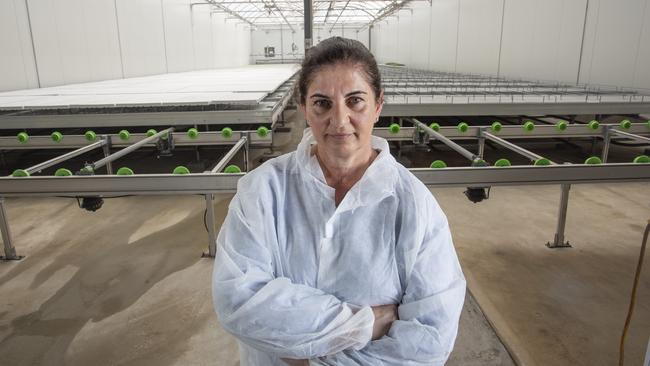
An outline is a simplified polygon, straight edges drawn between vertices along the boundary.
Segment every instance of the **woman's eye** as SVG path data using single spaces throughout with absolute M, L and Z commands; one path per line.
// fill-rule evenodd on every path
M 361 103 L 365 102 L 364 101 L 361 97 L 350 97 L 347 102 L 349 106 L 353 107 L 362 105 Z
M 325 99 L 322 99 L 314 101 L 314 106 L 318 107 L 319 108 L 328 109 L 330 106 L 330 101 L 329 101 Z

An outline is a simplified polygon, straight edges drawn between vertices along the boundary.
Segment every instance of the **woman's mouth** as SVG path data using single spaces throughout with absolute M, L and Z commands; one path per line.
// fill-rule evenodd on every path
M 346 134 L 342 134 L 338 133 L 340 134 L 329 134 L 330 137 L 337 140 L 344 140 L 348 138 L 353 136 L 353 134 L 352 133 Z

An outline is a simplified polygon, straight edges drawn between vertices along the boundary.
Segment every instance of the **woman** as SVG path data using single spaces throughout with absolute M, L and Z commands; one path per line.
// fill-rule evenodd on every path
M 465 282 L 453 246 L 446 218 L 427 188 L 391 156 L 387 141 L 370 135 L 382 109 L 383 97 L 377 64 L 368 50 L 357 41 L 336 37 L 325 40 L 309 51 L 302 65 L 297 90 L 300 108 L 309 125 L 296 151 L 268 161 L 241 179 L 218 238 L 218 247 L 213 278 L 213 298 L 221 325 L 238 339 L 242 366 L 331 365 L 443 365 L 453 347 L 465 292 Z

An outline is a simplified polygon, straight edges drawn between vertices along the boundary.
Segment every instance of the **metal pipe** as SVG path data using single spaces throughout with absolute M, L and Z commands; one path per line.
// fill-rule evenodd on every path
M 610 147 L 611 133 L 611 129 L 609 125 L 605 125 L 603 128 L 603 148 L 601 158 L 602 162 L 605 163 L 607 162 L 609 147 Z
M 460 154 L 472 162 L 479 158 L 479 156 L 469 151 L 462 147 L 443 135 L 435 131 L 428 126 L 414 118 L 405 118 L 409 121 L 415 125 L 421 128 L 426 132 L 432 137 L 440 141 Z
M 543 157 L 530 151 L 523 148 L 507 141 L 491 134 L 483 131 L 482 134 L 485 138 L 498 144 L 520 154 L 534 161 L 543 158 Z M 553 161 L 551 164 L 555 164 Z
M 304 0 L 304 45 L 305 55 L 307 54 L 308 50 L 312 47 L 313 43 L 313 5 L 312 0 Z
M 226 154 L 216 165 L 211 171 L 211 173 L 219 173 L 241 148 L 248 141 L 248 137 L 241 137 L 238 141 Z
M 95 149 L 106 144 L 106 140 L 102 140 L 94 143 L 59 156 L 41 163 L 25 169 L 30 175 L 36 172 L 40 172 L 45 169 L 52 166 L 64 161 L 82 154 Z
M 6 217 L 6 213 L 4 203 L 4 197 L 0 197 L 0 230 L 2 235 L 4 247 L 4 255 L 3 259 L 10 260 L 15 260 L 23 258 L 16 255 L 16 251 L 13 245 L 9 228 Z
M 128 154 L 138 149 L 142 146 L 151 142 L 157 139 L 161 136 L 168 133 L 172 133 L 175 129 L 172 127 L 165 130 L 159 132 L 153 135 L 135 143 L 123 149 L 100 160 L 90 165 L 95 170 L 100 167 L 106 164 L 116 160 L 123 156 Z
M 571 185 L 569 184 L 561 184 L 562 193 L 561 194 L 560 204 L 556 232 L 553 243 L 549 242 L 545 245 L 550 248 L 571 247 L 569 243 L 564 241 L 564 236 L 567 213 L 569 192 Z
M 216 254 L 216 233 L 214 219 L 214 194 L 205 194 L 206 206 L 206 225 L 207 227 L 209 240 L 207 256 L 213 258 Z
M 642 142 L 650 143 L 650 138 L 645 137 L 614 129 L 611 129 L 610 132 L 616 135 L 629 138 L 632 139 Z

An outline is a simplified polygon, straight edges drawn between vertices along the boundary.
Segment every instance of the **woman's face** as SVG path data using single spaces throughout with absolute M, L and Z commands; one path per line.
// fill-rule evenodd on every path
M 365 74 L 361 66 L 340 63 L 325 66 L 315 73 L 311 82 L 308 86 L 305 104 L 300 107 L 317 142 L 319 152 L 337 158 L 347 158 L 366 153 L 371 149 L 371 134 L 373 127 L 381 112 L 383 97 L 383 91 L 378 103 L 375 94 L 366 79 Z

